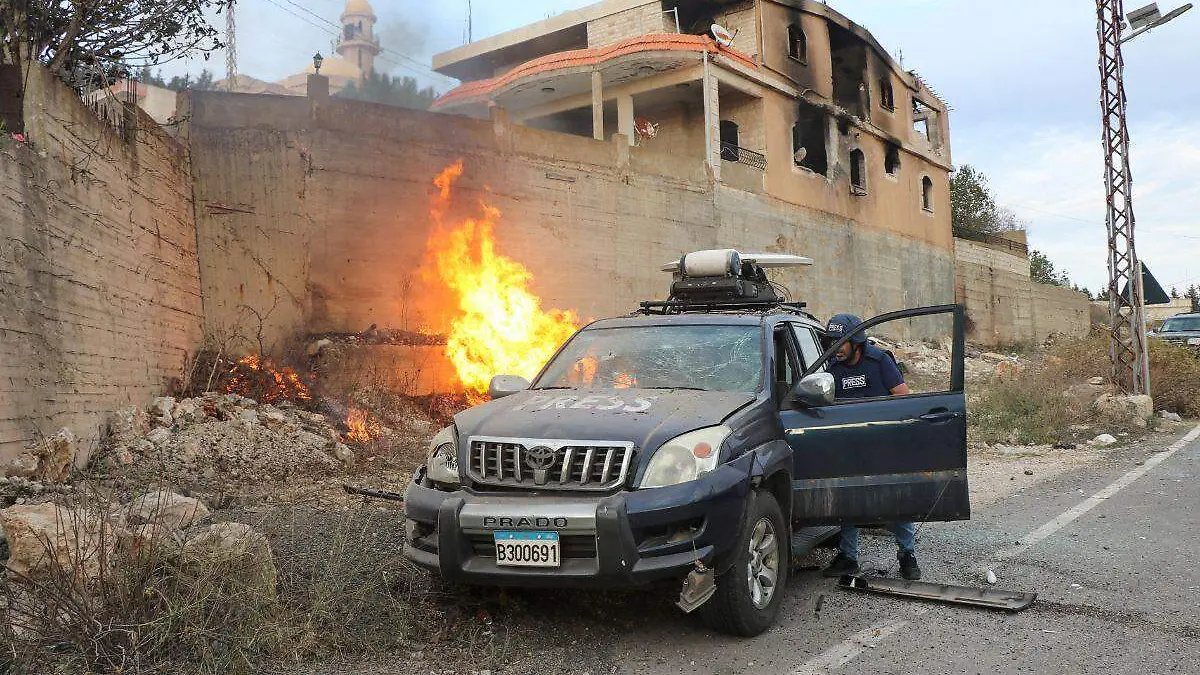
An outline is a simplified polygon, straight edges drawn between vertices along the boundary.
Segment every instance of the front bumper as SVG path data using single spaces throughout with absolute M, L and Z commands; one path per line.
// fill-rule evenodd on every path
M 452 492 L 435 489 L 426 482 L 424 469 L 418 470 L 406 493 L 407 538 L 404 555 L 420 566 L 439 572 L 446 580 L 472 584 L 541 587 L 621 587 L 685 575 L 698 559 L 719 567 L 738 536 L 750 487 L 748 460 L 724 465 L 697 481 L 675 486 L 597 496 L 578 494 L 516 493 L 485 493 L 462 489 Z M 498 566 L 495 561 L 493 530 L 557 530 L 562 546 L 562 565 L 557 568 L 529 568 Z

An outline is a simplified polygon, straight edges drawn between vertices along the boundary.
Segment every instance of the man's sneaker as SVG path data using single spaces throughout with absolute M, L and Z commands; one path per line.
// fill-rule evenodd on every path
M 827 567 L 823 571 L 823 576 L 828 577 L 840 577 L 846 575 L 851 575 L 859 573 L 859 566 L 857 560 L 847 557 L 843 554 L 839 553 Z
M 916 559 L 915 554 L 911 552 L 900 552 L 898 555 L 901 576 L 907 580 L 919 580 L 921 577 L 921 571 Z

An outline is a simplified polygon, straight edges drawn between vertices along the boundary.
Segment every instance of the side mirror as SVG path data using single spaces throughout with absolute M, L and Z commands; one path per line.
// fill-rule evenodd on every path
M 835 380 L 833 374 L 823 373 L 814 373 L 802 379 L 795 387 L 792 392 L 793 399 L 807 406 L 820 406 L 833 404 L 835 400 Z
M 491 399 L 497 399 L 528 389 L 530 385 L 529 381 L 521 377 L 512 375 L 499 375 L 492 378 L 489 385 L 488 394 Z

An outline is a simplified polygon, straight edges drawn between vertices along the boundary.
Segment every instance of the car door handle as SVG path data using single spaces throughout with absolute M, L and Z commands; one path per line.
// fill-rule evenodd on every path
M 931 412 L 920 416 L 920 419 L 927 422 L 934 423 L 946 422 L 957 418 L 962 414 L 958 412 L 946 411 L 940 411 L 938 412 Z

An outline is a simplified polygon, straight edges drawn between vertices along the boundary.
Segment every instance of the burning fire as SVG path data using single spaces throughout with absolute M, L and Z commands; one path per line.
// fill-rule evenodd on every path
M 367 411 L 352 407 L 348 411 L 346 422 L 348 430 L 343 437 L 346 442 L 361 443 L 368 443 L 381 434 L 381 424 Z
M 459 161 L 443 170 L 433 182 L 438 189 L 431 206 L 433 225 L 428 245 L 437 276 L 456 296 L 458 315 L 453 319 L 447 338 L 447 355 L 455 367 L 459 380 L 468 391 L 479 395 L 486 390 L 491 377 L 500 374 L 510 374 L 532 378 L 560 345 L 578 329 L 578 319 L 573 312 L 556 310 L 542 311 L 540 299 L 527 289 L 533 276 L 525 266 L 495 251 L 494 227 L 501 217 L 500 210 L 481 201 L 481 216 L 454 223 L 446 223 L 453 183 L 463 174 L 463 163 Z
M 227 393 L 236 393 L 266 403 L 271 403 L 282 400 L 297 401 L 312 401 L 312 395 L 308 387 L 289 365 L 278 369 L 270 359 L 265 359 L 256 354 L 250 354 L 239 359 L 229 371 L 225 389 Z

